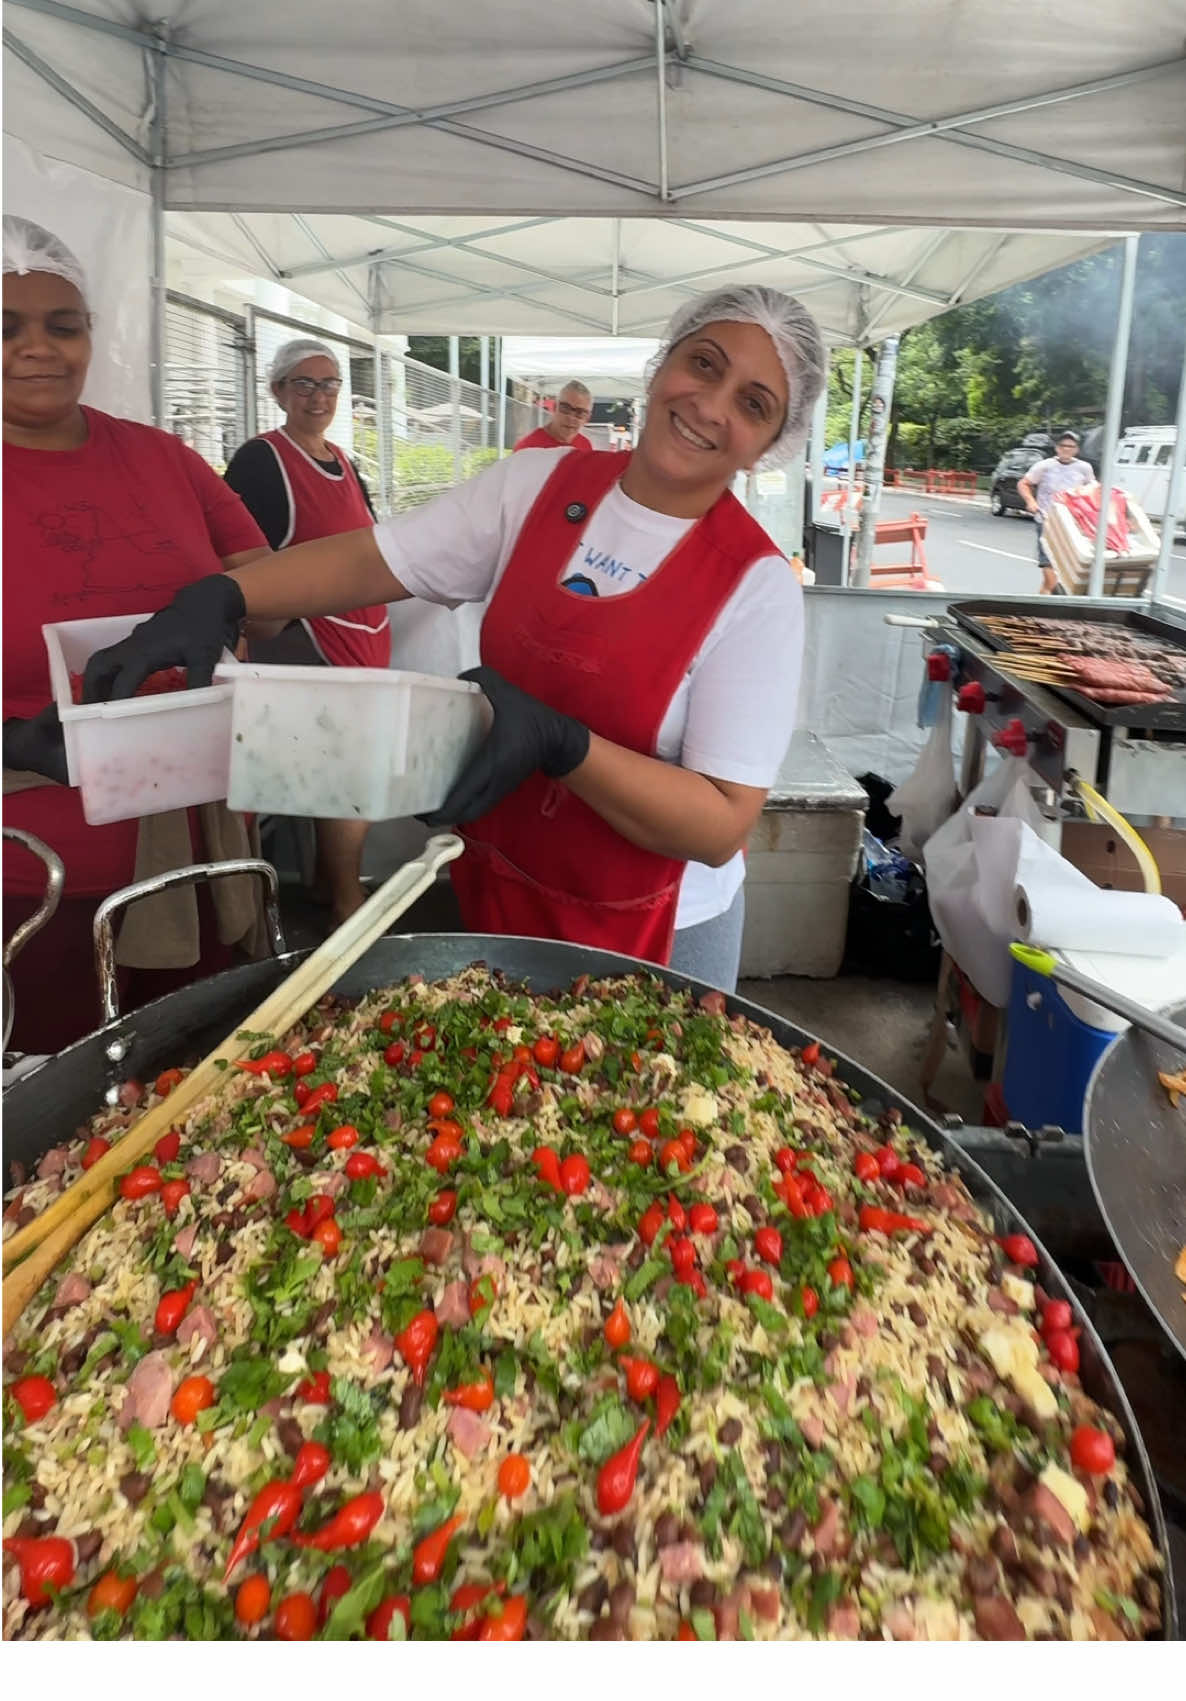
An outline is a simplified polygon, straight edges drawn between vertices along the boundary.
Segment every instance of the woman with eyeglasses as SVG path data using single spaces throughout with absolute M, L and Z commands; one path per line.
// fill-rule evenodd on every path
M 462 824 L 468 850 L 450 869 L 464 924 L 471 931 L 542 936 L 616 950 L 672 966 L 726 990 L 736 981 L 742 936 L 744 847 L 785 756 L 794 723 L 804 636 L 803 594 L 788 561 L 731 493 L 738 472 L 782 464 L 801 446 L 826 370 L 820 329 L 800 302 L 770 287 L 740 286 L 688 301 L 678 310 L 650 367 L 645 419 L 637 446 L 626 452 L 528 450 L 507 457 L 431 503 L 364 532 L 308 545 L 207 587 L 202 607 L 167 608 L 90 665 L 87 688 L 101 698 L 126 696 L 148 669 L 183 659 L 199 632 L 235 631 L 240 620 L 327 612 L 363 595 L 482 605 L 481 666 L 471 672 L 494 708 L 491 732 L 430 824 Z
M 245 443 L 234 455 L 225 475 L 276 551 L 373 525 L 374 514 L 367 488 L 351 459 L 325 437 L 334 419 L 342 381 L 339 361 L 328 345 L 304 336 L 284 343 L 269 365 L 270 390 L 285 414 L 284 424 Z M 378 603 L 333 615 L 294 621 L 251 647 L 251 659 L 272 664 L 386 668 L 391 656 L 391 636 L 386 605 Z M 338 925 L 365 902 L 361 868 L 368 823 L 355 820 L 320 820 L 316 823 L 317 865 L 314 888 L 329 900 L 333 924 Z

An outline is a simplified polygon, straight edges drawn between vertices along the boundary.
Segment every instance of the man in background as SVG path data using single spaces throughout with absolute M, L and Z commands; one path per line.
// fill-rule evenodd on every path
M 592 396 L 588 388 L 580 381 L 571 380 L 559 392 L 554 409 L 546 425 L 537 428 L 515 443 L 514 449 L 570 447 L 587 450 L 592 450 L 592 444 L 580 428 L 590 419 L 592 410 Z
M 1080 439 L 1074 431 L 1066 430 L 1056 439 L 1056 455 L 1037 461 L 1018 482 L 1018 490 L 1028 510 L 1035 517 L 1037 533 L 1037 558 L 1042 577 L 1040 594 L 1063 594 L 1043 542 L 1044 523 L 1052 501 L 1061 492 L 1095 483 L 1095 475 L 1089 463 L 1079 457 Z

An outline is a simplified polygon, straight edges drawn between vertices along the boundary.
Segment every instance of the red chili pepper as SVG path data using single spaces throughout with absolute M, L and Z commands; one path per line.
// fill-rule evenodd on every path
M 305 1050 L 297 1055 L 293 1060 L 293 1073 L 295 1077 L 301 1078 L 316 1071 L 318 1061 L 316 1054 L 310 1050 Z
M 352 1124 L 341 1125 L 330 1133 L 327 1140 L 328 1147 L 333 1150 L 348 1149 L 357 1145 L 360 1138 L 358 1130 Z
M 183 1072 L 175 1067 L 161 1072 L 158 1076 L 154 1085 L 154 1091 L 161 1098 L 167 1097 L 183 1078 Z
M 801 1290 L 801 1301 L 804 1318 L 809 1319 L 816 1315 L 819 1309 L 819 1299 L 816 1290 L 809 1286 L 803 1286 Z
M 174 1129 L 162 1136 L 156 1143 L 154 1147 L 154 1153 L 157 1160 L 162 1166 L 173 1163 L 179 1155 L 181 1143 L 181 1134 Z
M 280 1136 L 283 1143 L 295 1150 L 305 1150 L 312 1146 L 317 1131 L 315 1123 L 308 1123 L 286 1134 Z
M 155 1312 L 154 1327 L 158 1333 L 171 1335 L 175 1332 L 185 1315 L 198 1284 L 196 1280 L 186 1284 L 183 1288 L 163 1293 Z
M 462 1155 L 463 1149 L 461 1141 L 455 1136 L 437 1133 L 434 1137 L 425 1155 L 427 1163 L 440 1174 L 444 1174 Z
M 639 1235 L 645 1245 L 650 1248 L 667 1219 L 665 1211 L 660 1203 L 654 1202 L 644 1213 L 639 1224 Z
M 925 1188 L 927 1184 L 925 1173 L 919 1166 L 913 1163 L 908 1162 L 900 1165 L 894 1178 L 894 1184 L 903 1189 L 909 1186 L 920 1188 Z
M 303 1108 L 307 1102 L 313 1090 L 304 1080 L 297 1080 L 293 1089 L 293 1096 L 298 1107 Z
M 880 1167 L 876 1158 L 871 1152 L 861 1152 L 856 1157 L 853 1168 L 857 1179 L 867 1184 L 875 1183 L 880 1177 L 881 1173 Z
M 439 1333 L 439 1324 L 434 1311 L 425 1309 L 416 1314 L 404 1330 L 395 1337 L 395 1347 L 412 1373 L 414 1382 L 419 1386 L 423 1386 L 428 1363 L 436 1344 Z
M 1044 1335 L 1057 1331 L 1070 1329 L 1073 1321 L 1073 1315 L 1070 1303 L 1064 1300 L 1049 1300 L 1042 1309 L 1042 1331 Z
M 600 1469 L 597 1480 L 597 1500 L 599 1509 L 603 1516 L 610 1516 L 623 1510 L 629 1502 L 634 1489 L 642 1447 L 652 1423 L 648 1417 L 642 1424 L 630 1442 L 609 1458 Z
M 496 1284 L 492 1274 L 486 1272 L 470 1283 L 468 1294 L 468 1302 L 471 1318 L 475 1318 L 483 1311 L 492 1305 L 497 1292 Z
M 38 1374 L 24 1377 L 10 1385 L 8 1391 L 20 1407 L 27 1423 L 37 1422 L 49 1412 L 57 1402 L 57 1395 L 53 1383 L 45 1377 Z
M 627 1391 L 631 1399 L 641 1403 L 655 1393 L 659 1385 L 660 1375 L 657 1367 L 650 1360 L 626 1357 L 622 1357 L 619 1362 L 626 1374 Z
M 697 1297 L 703 1299 L 707 1294 L 707 1286 L 702 1272 L 694 1267 L 676 1272 L 676 1281 L 681 1285 L 690 1287 Z
M 1033 1242 L 1028 1236 L 1020 1234 L 1011 1234 L 1000 1238 L 999 1243 L 1009 1261 L 1022 1267 L 1037 1267 L 1039 1262 L 1037 1250 Z
M 336 1202 L 329 1194 L 319 1193 L 311 1196 L 305 1207 L 305 1217 L 310 1232 L 320 1223 L 335 1214 Z
M 100 1136 L 94 1136 L 90 1140 L 82 1156 L 81 1163 L 83 1170 L 88 1170 L 104 1156 L 111 1148 L 111 1142 Z
M 268 1052 L 260 1059 L 237 1060 L 234 1067 L 257 1076 L 267 1075 L 279 1079 L 285 1078 L 292 1073 L 293 1060 L 286 1052 L 276 1049 Z
M 338 1085 L 333 1082 L 328 1082 L 312 1090 L 304 1100 L 301 1108 L 306 1116 L 315 1117 L 323 1105 L 336 1101 L 338 1094 Z
M 444 1564 L 449 1544 L 454 1533 L 463 1523 L 462 1516 L 454 1516 L 421 1540 L 414 1550 L 413 1559 L 413 1582 L 420 1587 L 436 1581 Z
M 438 1226 L 447 1225 L 452 1219 L 456 1211 L 458 1198 L 456 1191 L 448 1189 L 439 1193 L 429 1205 L 427 1214 L 430 1222 Z
M 539 1146 L 532 1152 L 532 1162 L 535 1167 L 539 1179 L 556 1190 L 563 1191 L 561 1182 L 559 1155 L 549 1146 Z
M 190 1194 L 191 1189 L 188 1181 L 183 1178 L 179 1178 L 162 1183 L 160 1190 L 161 1198 L 166 1215 L 170 1217 L 174 1215 L 180 1203 L 181 1199 Z
M 308 1219 L 307 1211 L 294 1207 L 288 1211 L 284 1220 L 287 1227 L 295 1234 L 304 1239 L 308 1239 L 311 1231 Z
M 402 1026 L 403 1019 L 401 1015 L 394 1011 L 388 1010 L 381 1014 L 378 1025 L 381 1032 L 390 1032 L 394 1026 Z
M 332 1567 L 325 1577 L 318 1598 L 318 1617 L 321 1624 L 325 1624 L 337 1600 L 348 1592 L 352 1584 L 351 1574 L 346 1566 L 340 1564 Z
M 361 1180 L 387 1176 L 387 1171 L 379 1163 L 376 1157 L 368 1152 L 353 1152 L 345 1164 L 345 1175 L 352 1180 Z
M 407 1049 L 404 1041 L 399 1040 L 391 1042 L 384 1050 L 384 1061 L 390 1067 L 397 1067 L 403 1062 Z
M 332 1552 L 358 1545 L 365 1541 L 383 1516 L 386 1504 L 381 1493 L 365 1492 L 346 1502 L 321 1529 L 311 1534 L 298 1534 L 293 1537 L 294 1544 L 300 1547 L 325 1552 Z
M 582 1154 L 572 1154 L 560 1163 L 559 1176 L 561 1189 L 567 1196 L 574 1197 L 583 1194 L 589 1186 L 591 1177 L 588 1161 Z
M 673 1235 L 667 1240 L 666 1249 L 677 1277 L 692 1270 L 696 1261 L 696 1249 L 694 1244 L 687 1236 Z
M 1073 1373 L 1078 1371 L 1080 1361 L 1079 1348 L 1071 1332 L 1062 1330 L 1054 1330 L 1045 1337 L 1047 1350 L 1052 1363 L 1064 1373 Z
M 527 1602 L 525 1596 L 517 1595 L 509 1598 L 499 1611 L 489 1613 L 482 1622 L 478 1635 L 479 1641 L 520 1641 L 524 1637 L 527 1618 Z
M 931 1225 L 921 1219 L 869 1205 L 861 1205 L 858 1216 L 859 1227 L 864 1232 L 879 1232 L 888 1235 L 900 1232 L 916 1232 L 926 1235 L 932 1232 Z
M 800 1055 L 802 1063 L 809 1067 L 814 1066 L 818 1061 L 820 1054 L 820 1044 L 813 1041 L 802 1048 Z
M 384 1641 L 389 1640 L 390 1625 L 397 1613 L 402 1617 L 406 1630 L 411 1631 L 411 1605 L 409 1597 L 404 1595 L 392 1595 L 384 1598 L 367 1618 L 366 1627 L 368 1638 Z
M 662 1374 L 656 1392 L 656 1431 L 659 1436 L 663 1435 L 678 1412 L 681 1401 L 681 1395 L 678 1383 L 672 1374 Z
M 827 1265 L 827 1272 L 831 1283 L 835 1286 L 843 1286 L 851 1291 L 854 1287 L 854 1273 L 850 1262 L 847 1257 L 838 1256 Z
M 674 1194 L 669 1194 L 667 1216 L 677 1234 L 683 1234 L 687 1226 L 687 1220 L 686 1213 L 682 1204 Z
M 774 1159 L 775 1165 L 783 1175 L 790 1174 L 798 1161 L 800 1154 L 788 1146 L 783 1146 L 776 1151 Z
M 756 1231 L 754 1237 L 754 1246 L 758 1257 L 765 1262 L 777 1267 L 781 1261 L 783 1248 L 782 1237 L 778 1230 L 770 1226 L 763 1226 Z
M 131 1200 L 138 1200 L 160 1190 L 162 1179 L 159 1171 L 154 1165 L 142 1165 L 134 1168 L 121 1178 L 120 1193 L 123 1198 Z
M 619 1297 L 606 1321 L 603 1331 L 605 1339 L 611 1350 L 617 1350 L 629 1343 L 632 1332 L 630 1323 L 622 1298 Z
M 42 1606 L 50 1601 L 49 1589 L 59 1591 L 69 1586 L 75 1576 L 75 1548 L 73 1542 L 61 1537 L 14 1537 L 3 1539 L 3 1551 L 13 1553 L 20 1567 L 22 1596 L 32 1606 Z
M 330 1469 L 331 1457 L 327 1448 L 319 1442 L 307 1441 L 298 1450 L 290 1480 L 296 1486 L 302 1489 L 311 1486 L 322 1479 Z
M 302 1490 L 291 1482 L 273 1481 L 264 1486 L 255 1497 L 237 1536 L 226 1565 L 223 1581 L 227 1582 L 238 1563 L 257 1549 L 262 1539 L 286 1537 L 295 1524 L 302 1508 Z
M 744 1295 L 756 1294 L 770 1303 L 773 1299 L 773 1284 L 769 1273 L 764 1270 L 753 1269 L 745 1272 L 740 1281 L 740 1288 Z
M 494 1391 L 493 1378 L 488 1370 L 484 1370 L 478 1380 L 461 1385 L 444 1393 L 442 1397 L 445 1404 L 466 1409 L 475 1412 L 482 1412 L 488 1410 L 494 1402 Z
M 689 1226 L 692 1233 L 710 1235 L 716 1232 L 718 1225 L 718 1215 L 712 1204 L 698 1203 L 693 1205 L 688 1213 Z
M 331 1404 L 330 1377 L 328 1370 L 316 1371 L 308 1380 L 299 1384 L 295 1392 L 295 1397 L 305 1403 L 327 1405 Z

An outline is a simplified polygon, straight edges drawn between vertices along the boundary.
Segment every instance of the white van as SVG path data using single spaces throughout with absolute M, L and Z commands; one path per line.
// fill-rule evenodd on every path
M 1134 499 L 1152 519 L 1160 521 L 1166 510 L 1175 437 L 1175 427 L 1169 425 L 1154 427 L 1136 427 L 1125 432 L 1117 448 L 1114 476 L 1115 483 Z M 1186 490 L 1184 488 L 1176 518 L 1178 527 L 1186 526 Z

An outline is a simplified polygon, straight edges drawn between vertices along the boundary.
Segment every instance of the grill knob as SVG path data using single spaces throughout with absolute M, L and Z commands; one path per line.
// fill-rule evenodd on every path
M 1027 755 L 1029 740 L 1023 722 L 1018 718 L 1014 718 L 999 732 L 992 739 L 994 747 L 1003 752 L 1020 757 Z
M 961 711 L 974 715 L 978 715 L 984 712 L 987 699 L 983 685 L 976 680 L 961 687 L 957 695 L 957 708 Z

